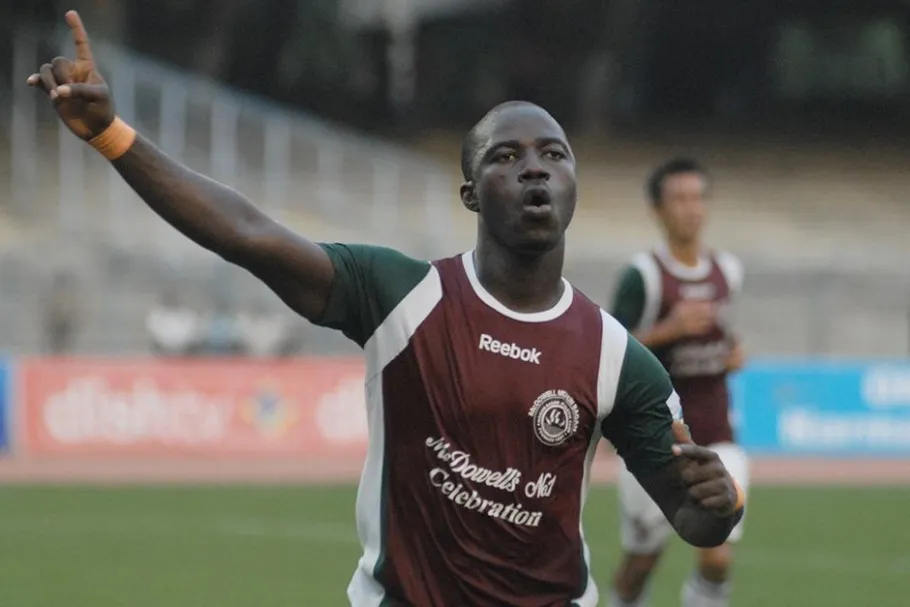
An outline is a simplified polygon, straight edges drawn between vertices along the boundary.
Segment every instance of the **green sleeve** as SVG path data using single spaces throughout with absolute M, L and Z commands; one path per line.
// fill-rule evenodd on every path
M 431 266 L 428 262 L 416 260 L 390 248 L 365 245 L 319 244 L 329 256 L 334 268 L 334 278 L 327 306 L 320 318 L 315 321 L 316 325 L 338 330 L 362 347 L 394 308 L 428 275 Z
M 674 440 L 672 429 L 673 419 L 682 417 L 679 403 L 668 374 L 651 352 L 630 336 L 621 370 L 613 409 L 601 424 L 604 437 L 612 443 L 617 452 L 623 459 L 629 471 L 636 475 L 657 470 L 667 465 L 674 457 L 671 451 Z
M 641 321 L 646 301 L 645 285 L 641 274 L 638 269 L 633 266 L 628 266 L 622 274 L 614 293 L 611 309 L 611 314 L 629 331 L 635 330 Z

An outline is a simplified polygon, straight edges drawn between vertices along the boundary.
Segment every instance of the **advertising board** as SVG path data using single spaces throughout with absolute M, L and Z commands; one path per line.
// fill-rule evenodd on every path
M 363 385 L 364 366 L 359 359 L 313 359 L 266 362 L 243 361 L 61 360 L 24 360 L 20 367 L 19 401 L 23 451 L 31 455 L 97 456 L 102 455 L 160 457 L 198 455 L 207 457 L 256 456 L 281 456 L 328 458 L 339 456 L 361 457 L 365 454 L 367 433 Z

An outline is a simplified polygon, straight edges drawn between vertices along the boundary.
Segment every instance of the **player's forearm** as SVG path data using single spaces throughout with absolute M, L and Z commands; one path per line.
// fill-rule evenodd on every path
M 725 543 L 733 529 L 743 516 L 744 509 L 739 509 L 731 515 L 722 517 L 692 501 L 686 500 L 679 508 L 671 521 L 678 535 L 686 542 L 696 547 L 703 548 L 709 548 L 719 546 Z
M 667 321 L 663 321 L 646 330 L 633 331 L 634 337 L 645 346 L 649 348 L 656 348 L 679 339 L 679 332 L 674 323 Z
M 136 141 L 127 152 L 112 163 L 116 170 L 149 207 L 171 225 L 198 244 L 232 261 L 238 261 L 250 234 L 254 233 L 257 226 L 268 219 L 247 198 L 230 188 L 193 171 L 165 154 L 142 136 L 137 136 Z

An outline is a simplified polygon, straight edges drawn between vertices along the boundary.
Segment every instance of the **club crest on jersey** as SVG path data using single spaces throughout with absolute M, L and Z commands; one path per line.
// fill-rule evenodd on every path
M 534 402 L 528 414 L 532 418 L 534 431 L 538 439 L 547 446 L 559 446 L 576 433 L 579 423 L 579 408 L 573 398 L 564 390 L 549 390 L 538 397 Z

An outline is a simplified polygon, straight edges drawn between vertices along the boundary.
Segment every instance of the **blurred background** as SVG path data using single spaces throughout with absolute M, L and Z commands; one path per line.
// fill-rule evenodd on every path
M 466 130 L 497 102 L 516 98 L 539 102 L 567 127 L 579 160 L 580 204 L 569 238 L 568 277 L 598 302 L 605 303 L 625 260 L 658 240 L 644 201 L 643 184 L 650 168 L 673 154 L 691 154 L 709 166 L 716 180 L 709 243 L 739 255 L 747 271 L 737 318 L 752 364 L 735 379 L 739 439 L 758 457 L 757 478 L 770 488 L 758 493 L 754 540 L 745 544 L 738 605 L 902 605 L 910 577 L 910 536 L 877 526 L 851 534 L 841 523 L 858 515 L 892 522 L 910 498 L 910 171 L 910 3 L 905 1 L 433 0 L 0 0 L 0 354 L 4 355 L 1 433 L 7 452 L 0 474 L 8 482 L 145 479 L 342 481 L 341 488 L 313 492 L 304 485 L 250 493 L 84 494 L 54 489 L 17 489 L 18 500 L 0 504 L 0 541 L 37 560 L 48 549 L 80 551 L 89 534 L 107 550 L 126 550 L 147 567 L 169 567 L 165 553 L 204 527 L 210 535 L 182 547 L 201 556 L 224 543 L 218 565 L 170 575 L 128 604 L 219 605 L 270 604 L 338 605 L 355 557 L 352 491 L 364 445 L 362 373 L 353 344 L 295 318 L 252 277 L 191 244 L 153 215 L 103 161 L 59 126 L 46 100 L 23 84 L 41 63 L 73 49 L 61 15 L 79 8 L 122 117 L 191 167 L 238 188 L 288 225 L 317 240 L 386 244 L 431 259 L 471 248 L 476 224 L 458 202 L 460 140 Z M 40 584 L 43 575 L 2 550 L 0 573 L 29 579 L 12 605 L 121 604 L 118 593 L 145 583 L 126 562 L 105 562 L 126 581 L 107 589 L 66 557 L 45 566 L 66 584 Z M 597 515 L 604 532 L 601 581 L 607 579 L 615 548 L 612 518 Z M 850 489 L 775 490 L 777 483 L 834 481 Z M 263 580 L 247 588 L 223 573 L 242 566 Z M 681 580 L 688 562 L 682 554 L 666 566 Z M 853 487 L 878 479 L 890 487 L 867 494 Z M 813 516 L 815 505 L 842 504 L 829 518 Z M 679 584 L 672 582 L 656 596 L 670 606 Z M 607 488 L 598 508 L 615 508 Z

